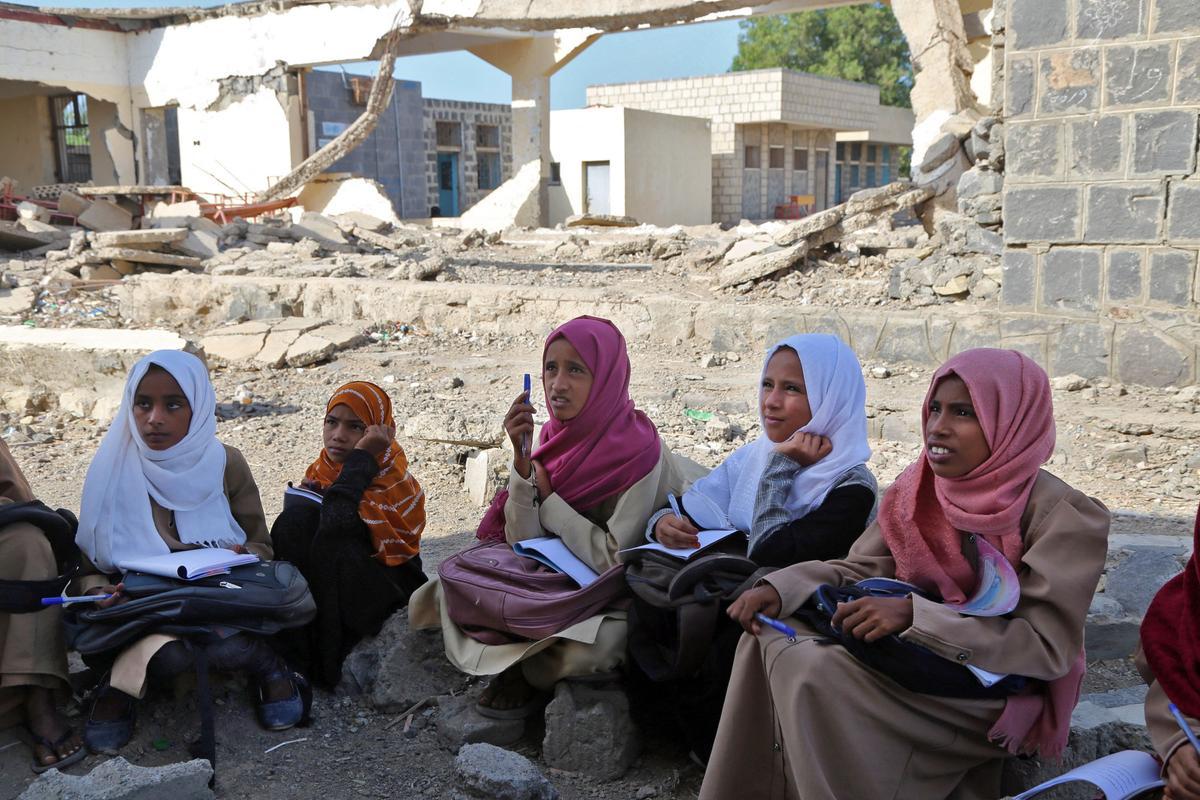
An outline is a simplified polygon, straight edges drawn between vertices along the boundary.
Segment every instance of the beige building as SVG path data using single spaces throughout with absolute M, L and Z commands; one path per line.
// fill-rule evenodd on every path
M 666 226 L 674 224 L 706 224 L 712 220 L 710 122 L 702 119 L 616 107 L 552 111 L 550 130 L 551 171 L 549 193 L 549 221 L 552 226 L 575 214 L 588 213 L 626 215 L 643 222 Z
M 793 196 L 809 197 L 816 210 L 834 205 L 854 190 L 888 182 L 898 174 L 899 146 L 911 146 L 912 111 L 881 106 L 876 86 L 781 69 L 769 69 L 691 78 L 593 86 L 587 90 L 588 105 L 619 106 L 708 119 L 711 123 L 713 221 L 736 222 L 740 219 L 766 219 L 776 216 L 776 207 L 786 205 Z

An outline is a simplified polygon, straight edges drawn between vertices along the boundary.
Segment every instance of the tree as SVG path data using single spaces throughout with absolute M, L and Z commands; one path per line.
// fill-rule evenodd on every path
M 730 69 L 734 71 L 779 67 L 879 85 L 881 102 L 886 105 L 909 107 L 913 73 L 906 40 L 890 8 L 878 2 L 872 4 L 749 19 L 742 22 L 738 50 Z

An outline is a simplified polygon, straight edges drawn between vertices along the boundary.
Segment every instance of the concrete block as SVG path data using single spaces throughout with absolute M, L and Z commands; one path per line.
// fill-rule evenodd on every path
M 1163 44 L 1111 47 L 1105 50 L 1105 106 L 1110 107 L 1131 107 L 1165 103 L 1170 100 L 1171 88 L 1171 46 L 1168 42 Z
M 210 800 L 215 796 L 208 785 L 214 770 L 207 760 L 199 759 L 157 767 L 134 766 L 119 756 L 100 764 L 88 774 L 81 776 L 70 775 L 54 770 L 44 773 L 19 796 L 19 800 L 138 800 L 154 797 L 176 800 Z
M 919 168 L 921 173 L 931 173 L 956 155 L 961 148 L 961 144 L 957 136 L 951 133 L 945 133 L 931 143 L 926 150 Z
M 1090 243 L 1131 243 L 1154 242 L 1160 238 L 1165 200 L 1165 185 L 1160 182 L 1150 183 L 1105 183 L 1090 185 L 1087 190 L 1087 221 L 1084 239 Z
M 1042 54 L 1039 61 L 1041 76 L 1038 109 L 1041 114 L 1055 114 L 1078 113 L 1098 110 L 1100 102 L 1100 51 L 1094 47 Z
M 1108 377 L 1110 370 L 1109 358 L 1110 354 L 1111 324 L 1076 322 L 1065 326 L 1057 339 L 1057 346 L 1054 350 L 1051 375 L 1076 375 L 1091 379 Z
M 305 333 L 290 345 L 285 356 L 285 363 L 291 367 L 299 367 L 308 366 L 328 359 L 338 349 L 332 342 L 315 333 Z
M 1124 174 L 1125 137 L 1123 116 L 1101 116 L 1070 123 L 1070 157 L 1068 168 L 1072 176 L 1089 177 L 1118 177 Z
M 1170 249 L 1159 249 L 1150 251 L 1150 264 L 1148 286 L 1148 299 L 1178 307 L 1187 307 L 1191 304 L 1193 276 L 1196 268 L 1196 251 Z
M 58 211 L 69 216 L 77 217 L 90 207 L 92 202 L 69 190 L 65 190 L 60 193 L 58 200 Z
M 205 259 L 212 258 L 218 255 L 220 251 L 219 242 L 219 237 L 210 232 L 201 230 L 188 231 L 188 234 L 184 240 L 173 245 L 172 248 L 195 258 Z
M 439 705 L 436 727 L 438 739 L 442 746 L 450 750 L 458 750 L 465 744 L 485 743 L 502 747 L 516 743 L 524 734 L 525 720 L 500 720 L 482 716 L 475 708 L 475 698 L 471 696 L 460 696 L 444 699 Z
M 1180 105 L 1200 105 L 1200 38 L 1188 41 L 1180 42 L 1177 73 L 1176 103 Z
M 1172 242 L 1191 241 L 1200 241 L 1200 213 L 1196 213 L 1200 206 L 1200 182 L 1173 182 L 1170 188 L 1170 201 L 1168 206 L 1167 239 Z
M 1106 274 L 1107 297 L 1110 302 L 1140 301 L 1142 295 L 1142 252 L 1137 250 L 1111 250 L 1108 255 L 1108 265 Z
M 262 348 L 253 358 L 253 362 L 266 367 L 279 368 L 285 365 L 287 352 L 290 347 L 301 334 L 300 330 L 281 330 L 275 329 L 266 335 Z
M 203 338 L 200 343 L 206 354 L 210 357 L 229 362 L 238 362 L 252 360 L 261 350 L 265 340 L 265 334 L 256 334 L 210 335 Z
M 545 736 L 543 740 L 543 760 L 551 767 L 585 774 L 597 780 L 608 781 L 619 779 L 633 763 L 640 750 L 640 738 L 629 712 L 629 700 L 624 690 L 616 686 L 594 686 L 579 681 L 563 680 L 556 685 L 554 698 L 545 711 Z
M 464 744 L 455 758 L 455 790 L 466 793 L 455 795 L 466 799 L 491 800 L 557 800 L 559 793 L 530 760 L 516 753 L 488 744 Z
M 1152 29 L 1154 33 L 1184 31 L 1200 33 L 1200 19 L 1197 15 L 1197 8 L 1194 0 L 1156 0 Z
M 469 497 L 475 505 L 481 507 L 488 503 L 491 498 L 492 478 L 493 471 L 491 467 L 494 460 L 501 457 L 500 452 L 488 449 L 473 451 L 468 454 L 465 465 L 465 472 L 464 485 Z
M 1135 35 L 1144 32 L 1147 21 L 1148 2 L 1111 2 L 1111 0 L 1079 0 L 1076 18 L 1076 39 L 1092 41 L 1120 38 Z
M 1121 383 L 1143 385 L 1155 387 L 1180 386 L 1190 382 L 1193 374 L 1193 348 L 1184 345 L 1170 337 L 1145 325 L 1124 325 L 1117 328 L 1114 350 L 1116 361 L 1116 377 Z
M 1036 255 L 1030 250 L 1009 250 L 1004 253 L 1002 263 L 1001 304 L 1007 307 L 1033 308 L 1035 300 L 1036 276 Z
M 1004 174 L 988 169 L 973 168 L 964 173 L 960 178 L 957 188 L 957 196 L 960 202 L 986 195 L 999 194 L 1004 188 Z
M 76 218 L 79 225 L 93 231 L 120 231 L 132 229 L 132 214 L 123 208 L 107 200 L 98 199 L 91 202 L 88 208 Z
M 1182 110 L 1141 112 L 1134 115 L 1133 130 L 1133 152 L 1132 173 L 1138 175 L 1164 175 L 1169 174 L 1188 175 L 1195 171 L 1196 163 L 1197 110 Z
M 1094 249 L 1068 248 L 1054 248 L 1047 252 L 1043 258 L 1041 293 L 1041 308 L 1047 311 L 1062 310 L 1086 312 L 1093 312 L 1098 308 L 1100 291 L 1101 251 Z
M 1011 183 L 1005 192 L 1004 210 L 1006 239 L 1009 244 L 1040 241 L 1051 242 L 1065 242 L 1078 241 L 1081 233 L 1080 217 L 1081 191 L 1078 187 L 1067 187 L 1057 186 L 1012 188 Z
M 1006 125 L 1006 174 L 1017 181 L 1029 178 L 1062 178 L 1064 162 L 1064 124 L 1059 122 L 1013 123 Z
M 199 202 L 194 200 L 175 203 L 161 202 L 155 205 L 151 212 L 151 217 L 156 220 L 162 219 L 177 220 L 188 220 L 189 218 L 200 217 L 202 213 Z
M 1010 10 L 1007 29 L 1009 46 L 1016 50 L 1021 50 L 1057 44 L 1067 38 L 1069 29 L 1068 0 L 1012 0 Z
M 187 228 L 163 228 L 159 229 L 124 230 L 120 231 L 101 232 L 95 233 L 93 245 L 97 247 L 137 247 L 145 245 L 164 245 L 183 241 L 187 236 L 189 232 Z
M 1011 56 L 1009 62 L 1005 100 L 1005 115 L 1008 120 L 1016 119 L 1032 114 L 1035 106 L 1035 60 L 1031 57 Z

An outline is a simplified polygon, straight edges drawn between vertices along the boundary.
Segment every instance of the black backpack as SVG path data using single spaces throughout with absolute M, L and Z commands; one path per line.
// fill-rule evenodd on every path
M 638 549 L 625 554 L 626 580 L 635 595 L 629 613 L 628 648 L 631 656 L 647 677 L 656 682 L 685 679 L 694 676 L 709 653 L 724 612 L 737 597 L 772 569 L 762 568 L 743 554 L 720 550 L 684 560 L 657 551 Z
M 58 596 L 79 572 L 81 560 L 75 537 L 78 522 L 73 513 L 65 509 L 53 510 L 40 501 L 0 504 L 0 528 L 19 522 L 28 522 L 41 529 L 52 547 L 57 567 L 58 577 L 44 580 L 0 580 L 0 613 L 33 613 L 47 608 L 41 602 L 42 598 Z

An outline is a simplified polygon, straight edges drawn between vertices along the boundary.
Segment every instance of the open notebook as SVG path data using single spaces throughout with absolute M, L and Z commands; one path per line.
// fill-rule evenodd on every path
M 227 573 L 234 567 L 259 562 L 259 557 L 253 553 L 240 554 L 228 549 L 218 548 L 198 548 L 167 553 L 158 556 L 130 559 L 119 562 L 116 566 L 123 572 L 135 571 L 164 577 L 191 580 Z
M 582 587 L 586 587 L 595 581 L 599 576 L 592 568 L 571 552 L 562 539 L 556 536 L 545 536 L 521 541 L 512 544 L 513 551 L 520 555 L 534 559 L 559 572 L 568 575 Z
M 703 530 L 698 532 L 699 547 L 694 549 L 684 548 L 671 548 L 656 542 L 625 549 L 619 552 L 625 553 L 637 550 L 650 550 L 664 553 L 682 559 L 687 560 L 706 551 L 706 549 L 736 534 L 745 539 L 745 534 L 733 529 L 722 529 L 718 530 Z
M 1160 765 L 1154 757 L 1142 751 L 1126 750 L 1106 756 L 1079 767 L 1012 797 L 1012 800 L 1030 800 L 1050 789 L 1067 783 L 1080 782 L 1091 784 L 1101 791 L 1105 800 L 1130 800 L 1150 790 L 1164 785 L 1160 777 Z

